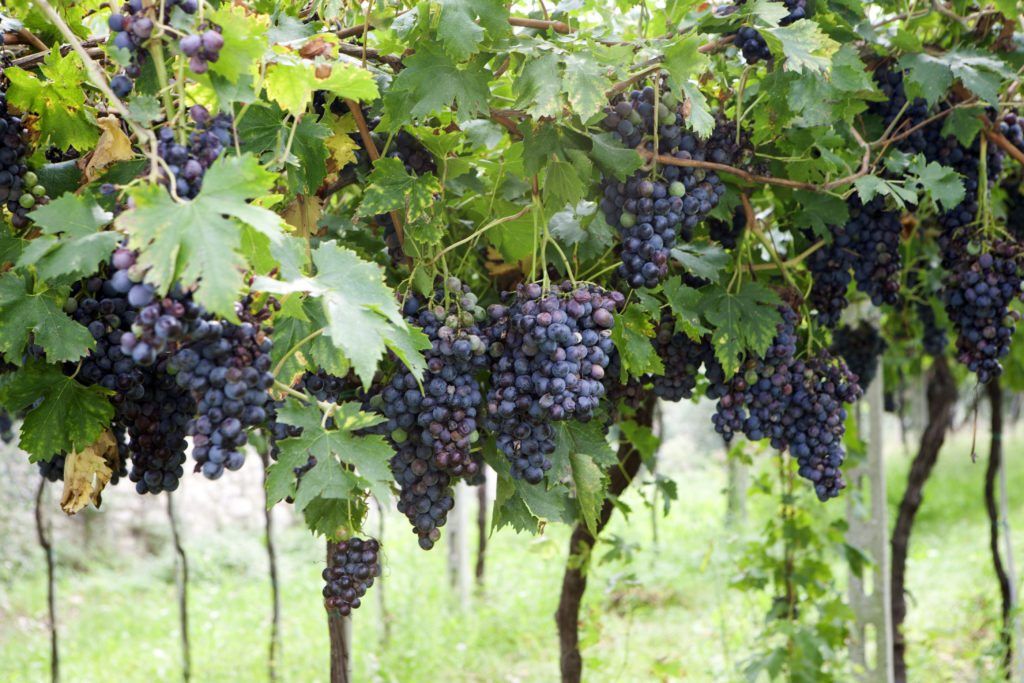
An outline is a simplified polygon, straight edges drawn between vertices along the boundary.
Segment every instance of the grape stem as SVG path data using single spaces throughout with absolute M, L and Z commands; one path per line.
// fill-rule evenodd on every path
M 441 257 L 455 249 L 477 238 L 489 230 L 502 224 L 516 220 L 524 215 L 531 210 L 532 205 L 527 205 L 514 214 L 500 218 L 494 220 L 475 231 L 468 236 L 453 243 L 447 246 L 432 259 L 431 266 Z
M 786 280 L 795 290 L 799 291 L 799 287 L 796 284 L 786 264 L 779 255 L 772 241 L 766 236 L 761 228 L 753 218 L 753 211 L 750 202 L 749 197 L 744 193 L 741 198 L 748 221 L 748 228 L 755 235 L 767 252 Z

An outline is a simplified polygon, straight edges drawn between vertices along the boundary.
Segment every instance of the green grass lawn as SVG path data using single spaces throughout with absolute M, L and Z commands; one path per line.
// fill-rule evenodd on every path
M 755 641 L 770 598 L 729 589 L 741 543 L 759 531 L 761 510 L 754 505 L 745 530 L 725 530 L 722 457 L 682 448 L 667 454 L 666 466 L 679 482 L 679 501 L 658 524 L 658 545 L 652 542 L 651 516 L 634 493 L 626 499 L 634 511 L 628 520 L 617 513 L 608 532 L 637 545 L 633 563 L 607 562 L 592 569 L 582 628 L 587 678 L 594 681 L 743 680 L 739 672 Z M 357 613 L 353 630 L 356 681 L 552 681 L 558 678 L 558 649 L 553 618 L 565 559 L 568 529 L 551 527 L 539 538 L 499 531 L 490 540 L 486 586 L 462 612 L 447 584 L 443 543 L 430 554 L 419 550 L 403 519 L 394 514 L 386 519 L 384 575 Z M 998 593 L 990 565 L 982 492 L 984 460 L 971 464 L 970 435 L 964 432 L 948 443 L 925 493 L 925 501 L 913 535 L 910 562 L 909 661 L 914 681 L 989 680 L 997 657 Z M 82 572 L 63 564 L 57 571 L 62 674 L 67 681 L 162 681 L 180 678 L 180 651 L 170 546 L 154 557 L 99 557 Z M 265 681 L 269 614 L 269 587 L 260 536 L 250 531 L 186 538 L 192 573 L 190 605 L 194 681 Z M 327 636 L 320 594 L 323 545 L 295 527 L 278 532 L 283 597 L 281 679 L 287 681 L 326 681 Z M 0 585 L 11 611 L 0 613 L 0 676 L 5 681 L 42 681 L 48 678 L 48 639 L 44 624 L 46 578 L 41 568 L 11 585 Z M 1024 437 L 1017 435 L 1007 441 L 1010 496 L 1024 487 Z M 889 500 L 894 507 L 900 496 L 910 457 L 894 452 L 889 459 Z M 1024 547 L 1024 498 L 1012 498 L 1016 547 Z M 378 595 L 382 587 L 390 627 L 387 640 Z M 844 505 L 833 502 L 825 514 L 843 515 Z

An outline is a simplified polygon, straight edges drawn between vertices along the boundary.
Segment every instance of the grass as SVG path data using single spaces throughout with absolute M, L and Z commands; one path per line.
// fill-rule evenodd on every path
M 658 520 L 658 544 L 654 544 L 651 516 L 635 492 L 626 499 L 634 511 L 628 519 L 617 513 L 607 535 L 636 545 L 632 563 L 606 562 L 592 569 L 581 628 L 587 679 L 598 681 L 741 681 L 741 663 L 754 649 L 769 597 L 729 589 L 741 542 L 757 535 L 761 510 L 754 506 L 747 527 L 738 533 L 724 529 L 724 468 L 719 454 L 697 453 L 685 444 L 669 444 L 666 465 L 679 484 L 679 499 L 668 516 Z M 443 544 L 429 554 L 419 550 L 401 517 L 386 517 L 385 574 L 356 615 L 353 638 L 355 681 L 550 681 L 558 679 L 558 649 L 553 617 L 564 567 L 568 529 L 551 527 L 539 538 L 499 531 L 490 540 L 486 584 L 467 611 L 460 609 L 447 582 Z M 991 680 L 997 659 L 998 593 L 990 563 L 982 490 L 984 463 L 969 460 L 970 434 L 959 434 L 948 443 L 930 482 L 912 539 L 909 569 L 908 657 L 913 680 L 944 681 Z M 62 672 L 66 681 L 172 681 L 182 675 L 171 551 L 165 544 L 155 556 L 96 557 L 79 570 L 61 564 L 57 587 Z M 229 528 L 225 531 L 187 538 L 192 577 L 189 600 L 194 681 L 265 681 L 270 593 L 259 533 Z M 278 532 L 283 609 L 280 678 L 286 681 L 326 681 L 327 636 L 319 592 L 323 545 L 295 526 Z M 0 612 L 0 671 L 5 681 L 42 681 L 48 678 L 48 639 L 45 627 L 45 572 L 40 568 L 6 586 L 6 612 Z M 1006 443 L 1010 493 L 1024 488 L 1024 436 L 1014 434 Z M 901 494 L 910 457 L 895 452 L 888 458 L 889 500 L 893 512 Z M 1011 516 L 1016 547 L 1024 545 L 1024 500 L 1012 499 Z M 381 587 L 389 616 L 387 640 L 379 599 Z M 843 515 L 843 505 L 831 504 L 825 515 Z M 831 558 L 840 576 L 846 575 L 838 557 Z

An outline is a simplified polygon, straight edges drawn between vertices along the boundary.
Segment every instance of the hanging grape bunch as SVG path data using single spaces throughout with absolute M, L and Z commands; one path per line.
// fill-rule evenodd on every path
M 667 276 L 670 253 L 679 236 L 685 241 L 692 239 L 695 227 L 715 207 L 726 190 L 716 173 L 702 169 L 659 164 L 657 174 L 642 169 L 623 182 L 607 177 L 603 183 L 603 196 L 600 205 L 609 224 L 617 228 L 621 238 L 619 275 L 631 288 L 654 287 Z M 682 160 L 706 160 L 707 145 L 684 130 L 685 117 L 681 106 L 671 92 L 663 92 L 655 107 L 656 93 L 651 85 L 639 90 L 632 90 L 628 96 L 607 107 L 602 126 L 629 147 L 644 146 L 648 152 L 654 152 L 653 132 L 658 127 L 658 153 Z
M 380 575 L 379 553 L 380 547 L 376 539 L 362 539 L 353 537 L 339 542 L 334 547 L 330 560 L 322 575 L 325 585 L 323 591 L 325 607 L 330 611 L 335 611 L 343 616 L 347 616 L 361 605 L 361 599 L 374 582 L 374 578 Z
M 762 61 L 768 61 L 772 60 L 772 54 L 764 38 L 758 30 L 750 26 L 742 26 L 737 32 L 734 39 L 734 44 L 741 52 L 746 62 L 752 65 Z M 807 16 L 806 0 L 773 0 L 785 4 L 788 14 L 779 20 L 779 26 L 786 26 Z M 735 5 L 741 5 L 746 4 L 746 0 L 736 0 Z
M 209 64 L 218 61 L 220 52 L 224 45 L 224 41 L 219 27 L 211 27 L 199 34 L 189 34 L 182 37 L 179 41 L 179 48 L 189 59 L 189 67 L 194 74 L 202 74 L 206 72 Z
M 595 286 L 577 286 L 565 281 L 560 287 L 546 291 L 538 284 L 519 285 L 515 293 L 507 293 L 503 304 L 492 305 L 488 310 L 491 321 L 489 333 L 492 358 L 491 387 L 487 395 L 488 427 L 497 434 L 497 445 L 509 460 L 513 476 L 534 484 L 539 483 L 552 465 L 548 457 L 554 450 L 554 434 L 550 423 L 565 420 L 587 421 L 592 417 L 605 393 L 604 380 L 613 348 L 610 335 L 615 323 L 615 312 L 624 304 L 624 297 L 618 292 L 607 292 Z
M 857 378 L 859 384 L 866 388 L 871 384 L 877 372 L 879 356 L 886 350 L 886 345 L 875 326 L 865 321 L 861 321 L 856 327 L 845 325 L 838 327 L 833 333 L 833 338 L 831 350 L 834 355 L 843 359 L 849 369 Z
M 10 111 L 7 101 L 6 91 L 0 91 L 0 201 L 4 202 L 10 214 L 11 225 L 17 229 L 23 229 L 29 225 L 28 213 L 36 206 L 47 202 L 46 189 L 39 184 L 37 175 L 29 169 L 26 163 L 28 148 L 26 143 L 28 132 L 19 116 Z
M 205 173 L 221 154 L 234 143 L 232 116 L 223 113 L 212 117 L 208 110 L 200 105 L 195 105 L 189 109 L 190 118 L 196 129 L 190 134 L 187 145 L 176 142 L 174 129 L 167 125 L 157 130 L 158 152 L 166 167 L 160 167 L 162 182 L 169 184 L 173 182 L 178 198 L 193 199 L 198 195 Z M 170 171 L 171 177 L 167 178 L 166 171 Z
M 187 14 L 195 14 L 199 6 L 198 0 L 164 0 L 159 3 L 148 3 L 143 0 L 131 0 L 122 6 L 120 11 L 110 15 L 108 22 L 113 46 L 129 52 L 130 61 L 124 72 L 113 77 L 110 82 L 111 89 L 117 97 L 123 98 L 128 96 L 134 87 L 134 80 L 140 76 L 143 62 L 146 54 L 146 45 L 152 36 L 155 28 L 156 8 L 163 7 L 162 20 L 166 24 L 175 8 Z
M 675 318 L 670 310 L 664 310 L 652 343 L 665 368 L 664 374 L 648 377 L 652 383 L 654 392 L 659 398 L 670 401 L 678 401 L 684 398 L 691 398 L 696 387 L 698 373 L 705 360 L 709 358 L 712 352 L 709 338 L 703 338 L 696 342 L 681 332 L 675 331 Z
M 731 220 L 708 219 L 709 238 L 719 243 L 727 250 L 736 249 L 746 227 L 747 219 L 742 207 L 738 207 L 734 212 Z

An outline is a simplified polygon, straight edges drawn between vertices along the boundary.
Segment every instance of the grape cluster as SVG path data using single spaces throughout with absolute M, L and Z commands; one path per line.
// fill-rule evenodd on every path
M 124 98 L 133 90 L 133 81 L 141 75 L 141 67 L 146 53 L 145 45 L 152 36 L 156 25 L 156 7 L 163 7 L 161 20 L 165 22 L 170 18 L 172 10 L 176 8 L 187 14 L 193 14 L 197 11 L 199 4 L 198 0 L 165 0 L 154 5 L 143 0 L 129 0 L 118 12 L 112 13 L 108 20 L 108 26 L 111 32 L 113 45 L 130 53 L 131 61 L 122 74 L 115 76 L 111 81 L 111 87 L 117 97 Z
M 183 475 L 187 444 L 185 439 L 190 418 L 195 413 L 196 405 L 189 392 L 176 384 L 167 367 L 166 358 L 153 365 L 142 369 L 141 396 L 129 395 L 117 409 L 130 437 L 130 448 L 132 463 L 129 479 L 135 483 L 136 491 L 141 494 L 176 490 Z
M 746 227 L 746 216 L 741 206 L 734 211 L 734 213 L 731 221 L 712 219 L 708 221 L 709 236 L 711 240 L 718 242 L 724 248 L 728 250 L 735 249 L 738 245 L 741 238 Z
M 13 420 L 8 410 L 0 407 L 0 439 L 3 443 L 8 444 L 12 442 L 14 438 L 13 427 Z
M 945 329 L 939 326 L 934 310 L 928 302 L 917 302 L 916 307 L 917 316 L 922 326 L 922 347 L 926 353 L 934 357 L 944 354 L 948 344 L 948 340 Z
M 390 462 L 392 473 L 399 488 L 398 510 L 410 520 L 419 539 L 419 546 L 428 551 L 440 537 L 440 528 L 446 523 L 447 515 L 454 505 L 452 479 L 445 471 L 434 464 L 434 453 L 432 448 L 421 441 L 408 439 L 395 445 L 395 453 Z
M 886 344 L 875 327 L 866 321 L 862 321 L 855 327 L 844 325 L 839 327 L 833 332 L 832 343 L 830 350 L 836 356 L 843 359 L 849 369 L 856 377 L 861 387 L 869 387 L 877 372 L 879 356 L 886 350 Z
M 554 435 L 551 422 L 572 419 L 585 422 L 591 418 L 605 392 L 604 381 L 612 352 L 611 330 L 615 323 L 615 312 L 624 304 L 624 297 L 618 292 L 607 292 L 595 286 L 575 286 L 567 282 L 547 292 L 538 284 L 520 285 L 514 294 L 507 293 L 503 303 L 488 308 L 490 352 L 494 359 L 487 402 L 489 428 L 497 434 L 497 445 L 509 460 L 513 476 L 522 478 L 531 483 L 539 483 L 551 465 L 548 455 L 554 451 Z
M 896 304 L 899 300 L 900 272 L 902 265 L 900 246 L 902 226 L 899 212 L 886 210 L 884 198 L 878 195 L 865 204 L 855 193 L 848 201 L 849 217 L 845 227 L 845 234 L 849 240 L 848 252 L 858 289 L 867 295 L 875 306 Z
M 697 379 L 700 368 L 712 352 L 709 337 L 694 341 L 684 334 L 675 330 L 675 320 L 671 311 L 664 309 L 652 343 L 665 368 L 664 374 L 647 377 L 652 383 L 654 392 L 659 398 L 669 401 L 678 401 L 692 396 L 697 383 Z
M 716 173 L 703 169 L 665 165 L 660 167 L 660 178 L 642 170 L 623 182 L 610 177 L 604 180 L 601 207 L 609 224 L 617 228 L 621 236 L 619 276 L 632 288 L 654 287 L 667 276 L 670 253 L 678 238 L 692 240 L 695 227 L 718 203 L 726 189 Z M 655 89 L 648 87 L 630 92 L 628 97 L 607 107 L 601 124 L 628 147 L 644 145 L 649 152 L 654 152 L 653 132 L 658 131 L 658 152 L 682 160 L 706 160 L 709 146 L 685 131 L 683 109 L 671 93 L 665 92 L 655 107 Z M 718 159 L 720 149 L 714 146 L 711 150 Z
M 862 391 L 844 363 L 823 352 L 807 359 L 797 359 L 796 314 L 787 306 L 783 306 L 775 337 L 763 357 L 748 359 L 734 377 L 727 379 L 720 365 L 712 358 L 707 361 L 708 397 L 719 399 L 711 423 L 728 443 L 737 432 L 752 440 L 769 439 L 772 446 L 780 451 L 788 449 L 799 465 L 799 475 L 811 481 L 820 500 L 832 499 L 845 486 L 840 469 L 845 456 L 842 445 L 846 414 L 844 404 L 857 400 Z
M 429 173 L 436 173 L 437 167 L 433 156 L 416 137 L 405 130 L 401 129 L 389 137 L 389 135 L 375 130 L 380 122 L 379 116 L 368 121 L 368 126 L 373 132 L 371 136 L 375 146 L 383 157 L 398 159 L 402 162 L 407 172 L 413 175 L 421 175 Z
M 486 316 L 470 289 L 454 278 L 449 278 L 445 288 L 438 288 L 432 300 L 425 301 L 414 295 L 407 296 L 402 310 L 408 322 L 421 330 L 431 342 L 431 348 L 424 353 L 427 369 L 422 378 L 422 388 L 416 375 L 408 370 L 399 371 L 381 393 L 390 438 L 397 445 L 409 440 L 417 441 L 433 450 L 432 465 L 453 477 L 474 475 L 478 466 L 469 453 L 479 437 L 477 430 L 477 408 L 482 402 L 481 388 L 476 375 L 489 364 L 483 335 L 477 323 Z M 458 298 L 445 307 L 445 298 Z
M 216 62 L 219 58 L 219 54 L 224 44 L 224 40 L 219 28 L 213 27 L 206 30 L 201 34 L 189 34 L 182 37 L 179 41 L 179 48 L 185 56 L 189 57 L 189 67 L 193 73 L 202 74 L 208 70 L 209 63 Z
M 1007 355 L 1011 339 L 1020 315 L 1009 308 L 1013 300 L 1022 298 L 1022 281 L 1021 250 L 1017 244 L 1000 240 L 987 240 L 980 243 L 971 243 L 964 237 L 956 237 L 948 248 L 958 254 L 948 271 L 943 293 L 945 309 L 957 333 L 956 347 L 958 360 L 977 375 L 978 381 L 984 384 L 1002 373 L 1000 359 Z
M 190 135 L 187 145 L 176 142 L 174 129 L 168 125 L 160 128 L 157 133 L 159 154 L 166 164 L 173 178 L 176 194 L 182 199 L 193 199 L 198 195 L 205 173 L 224 150 L 233 144 L 233 118 L 228 114 L 210 115 L 209 111 L 200 105 L 195 105 L 190 110 L 190 116 L 196 128 Z M 165 183 L 172 182 L 161 167 L 161 172 Z
M 1003 118 L 999 123 L 999 131 L 1005 138 L 1019 150 L 1024 151 L 1024 124 L 1016 111 L 1011 111 L 1004 114 Z
M 849 240 L 844 226 L 832 226 L 832 240 L 808 256 L 806 263 L 812 279 L 812 283 L 808 298 L 811 308 L 816 311 L 818 324 L 828 327 L 835 327 L 848 303 L 847 290 L 852 278 L 849 268 L 850 259 Z M 806 236 L 809 242 L 814 242 L 814 236 L 808 232 Z
M 242 448 L 247 442 L 246 428 L 264 426 L 273 407 L 269 390 L 274 380 L 270 370 L 272 342 L 260 327 L 248 322 L 237 324 L 226 321 L 202 319 L 196 327 L 189 344 L 174 354 L 171 371 L 176 375 L 177 385 L 191 392 L 196 402 L 197 416 L 188 422 L 188 432 L 193 438 L 193 457 L 205 476 L 210 479 L 218 479 L 226 469 L 236 470 L 242 466 L 245 456 Z
M 23 123 L 21 118 L 9 110 L 5 91 L 0 91 L 0 201 L 4 202 L 11 216 L 11 225 L 18 229 L 26 228 L 30 222 L 28 215 L 29 211 L 39 204 L 45 204 L 47 200 L 45 188 L 38 183 L 38 178 L 35 173 L 29 170 L 26 164 L 28 132 Z
M 1021 192 L 1021 187 L 1018 180 L 1015 182 L 1008 181 L 1004 186 L 1006 193 L 1006 230 L 1017 242 L 1024 241 L 1024 193 Z
M 361 599 L 374 582 L 374 578 L 380 575 L 379 542 L 375 539 L 350 538 L 337 544 L 322 575 L 325 582 L 323 593 L 326 608 L 346 616 L 361 605 Z
M 755 64 L 762 60 L 767 61 L 771 60 L 772 55 L 763 36 L 755 29 L 745 25 L 739 29 L 734 39 L 734 44 L 742 53 L 745 60 L 748 64 Z M 774 0 L 784 4 L 789 13 L 779 21 L 781 26 L 786 26 L 807 16 L 806 0 Z M 745 4 L 746 0 L 736 0 L 737 5 Z

